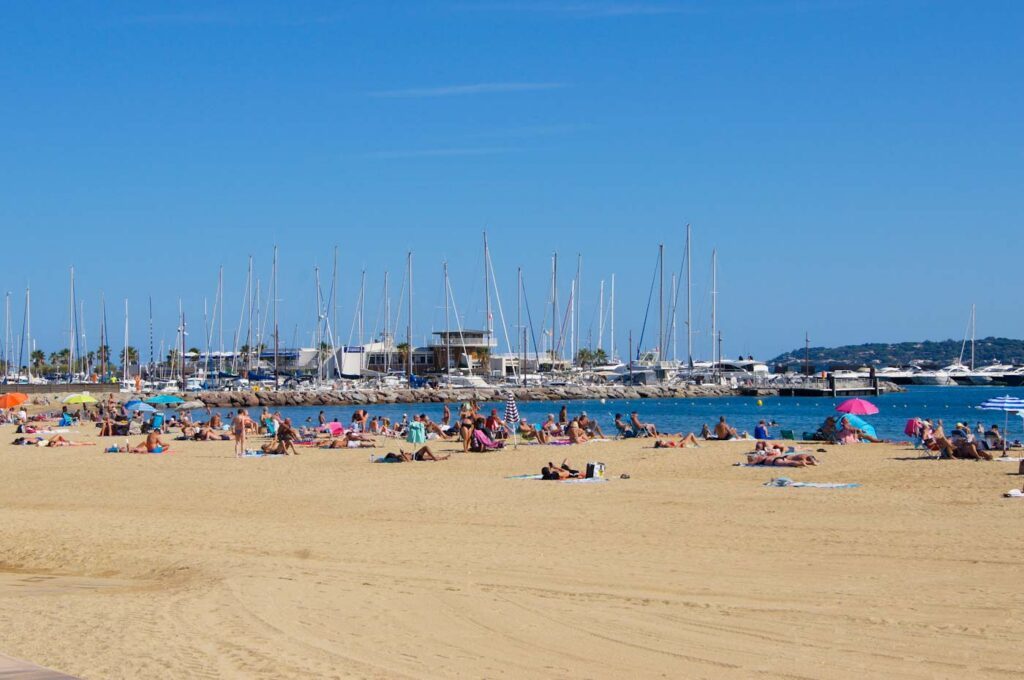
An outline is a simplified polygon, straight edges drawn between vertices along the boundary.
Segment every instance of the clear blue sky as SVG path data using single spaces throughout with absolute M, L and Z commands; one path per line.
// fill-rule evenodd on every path
M 971 303 L 978 303 L 978 335 L 1024 336 L 1019 268 L 1024 200 L 1024 57 L 1021 48 L 1024 5 L 1014 2 L 931 2 L 924 0 L 540 0 L 420 2 L 6 2 L 0 5 L 0 214 L 6 248 L 0 286 L 14 293 L 13 313 L 20 327 L 23 286 L 33 286 L 33 333 L 47 352 L 67 343 L 67 268 L 75 264 L 93 345 L 101 293 L 107 297 L 110 332 L 119 339 L 123 298 L 131 300 L 133 344 L 144 346 L 145 300 L 153 295 L 158 339 L 172 340 L 180 296 L 200 347 L 203 298 L 213 304 L 218 266 L 225 266 L 228 334 L 237 323 L 248 254 L 254 255 L 265 286 L 274 243 L 281 247 L 282 342 L 307 344 L 314 322 L 313 263 L 329 268 L 332 245 L 342 249 L 341 336 L 346 341 L 361 268 L 368 269 L 367 328 L 373 326 L 385 268 L 393 271 L 396 298 L 407 248 L 416 252 L 417 339 L 442 325 L 441 260 L 449 259 L 456 301 L 469 327 L 482 324 L 481 231 L 488 228 L 507 315 L 514 307 L 516 265 L 523 265 L 535 322 L 546 302 L 551 251 L 559 251 L 566 272 L 579 251 L 584 257 L 583 329 L 591 328 L 599 279 L 617 275 L 619 346 L 639 334 L 658 243 L 665 242 L 670 271 L 679 268 L 685 223 L 694 224 L 696 346 L 706 356 L 710 251 L 719 248 L 720 321 L 726 352 L 769 356 L 802 344 L 805 329 L 815 344 L 961 337 Z

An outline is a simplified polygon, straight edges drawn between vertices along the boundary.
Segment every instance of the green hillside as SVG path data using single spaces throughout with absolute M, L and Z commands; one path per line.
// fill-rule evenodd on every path
M 808 353 L 812 364 L 818 367 L 833 364 L 848 364 L 862 366 L 902 366 L 917 361 L 944 366 L 956 361 L 961 354 L 962 340 L 949 340 L 940 341 L 885 343 L 872 343 L 834 347 L 812 347 Z M 982 366 L 997 362 L 1007 364 L 1024 364 L 1024 340 L 991 337 L 977 340 L 975 344 L 975 366 Z M 803 364 L 806 350 L 802 347 L 785 353 L 771 360 L 769 364 Z M 963 358 L 965 363 L 970 362 L 970 345 L 968 345 Z

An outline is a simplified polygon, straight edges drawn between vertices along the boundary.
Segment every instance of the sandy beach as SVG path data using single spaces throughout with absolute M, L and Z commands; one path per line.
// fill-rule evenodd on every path
M 654 450 L 643 440 L 556 447 L 529 446 L 496 454 L 461 454 L 441 463 L 370 464 L 369 457 L 398 447 L 385 441 L 376 451 L 303 449 L 300 457 L 235 459 L 231 443 L 178 443 L 165 455 L 106 454 L 99 447 L 46 449 L 10 446 L 12 428 L 4 425 L 0 460 L 0 652 L 83 678 L 201 677 L 469 677 L 862 678 L 1011 677 L 1023 673 L 1024 597 L 1020 583 L 1022 501 L 1001 498 L 1018 480 L 1015 463 L 918 460 L 909 447 L 878 445 L 827 448 L 820 467 L 782 470 L 734 467 L 751 443 L 716 443 L 690 450 Z M 609 481 L 599 485 L 505 479 L 566 457 L 579 466 L 592 459 L 606 462 Z M 765 488 L 761 483 L 781 474 L 803 481 L 862 483 L 857 489 Z M 90 427 L 67 436 L 96 441 Z

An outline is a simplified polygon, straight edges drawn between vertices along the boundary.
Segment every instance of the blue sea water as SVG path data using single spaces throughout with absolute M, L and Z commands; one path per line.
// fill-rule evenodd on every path
M 818 398 L 762 398 L 760 407 L 757 398 L 723 397 L 698 399 L 582 400 L 559 402 L 521 402 L 517 405 L 522 416 L 539 425 L 549 412 L 556 415 L 562 404 L 566 403 L 570 416 L 585 411 L 610 435 L 615 432 L 613 422 L 614 414 L 637 410 L 642 421 L 655 423 L 662 432 L 699 432 L 703 424 L 713 427 L 721 415 L 738 430 L 752 432 L 760 418 L 778 422 L 771 430 L 774 437 L 783 429 L 792 429 L 799 438 L 804 431 L 813 432 L 844 399 Z M 957 421 L 1004 425 L 1004 413 L 980 410 L 976 407 L 988 399 L 1007 394 L 1024 399 L 1024 388 L 988 387 L 921 387 L 907 387 L 907 392 L 866 398 L 879 408 L 879 414 L 866 417 L 883 439 L 905 439 L 903 432 L 906 421 L 915 416 L 943 419 L 948 432 Z M 347 424 L 357 406 L 293 407 L 278 409 L 295 423 L 316 422 L 320 410 L 324 411 L 329 420 L 336 419 Z M 400 420 L 404 414 L 426 413 L 435 421 L 440 421 L 442 408 L 440 403 L 400 404 L 366 406 L 371 415 Z M 1010 414 L 1009 433 L 1011 437 L 1024 439 L 1021 417 Z M 493 408 L 504 414 L 504 402 L 489 402 L 481 405 L 485 415 Z M 452 404 L 453 417 L 457 416 L 458 404 Z

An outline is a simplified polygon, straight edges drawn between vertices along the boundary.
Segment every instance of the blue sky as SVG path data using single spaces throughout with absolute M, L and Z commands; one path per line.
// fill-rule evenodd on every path
M 668 271 L 678 270 L 686 222 L 694 227 L 694 292 L 698 356 L 708 354 L 710 249 L 719 249 L 719 314 L 725 352 L 769 356 L 802 344 L 805 329 L 815 345 L 961 337 L 972 302 L 978 305 L 978 335 L 1024 336 L 1018 272 L 1024 180 L 1020 31 L 1024 9 L 1019 3 L 844 0 L 687 1 L 577 0 L 457 2 L 3 3 L 0 7 L 0 217 L 7 248 L 0 286 L 13 294 L 13 314 L 20 327 L 24 286 L 33 286 L 33 334 L 48 352 L 67 343 L 67 269 L 74 264 L 92 345 L 101 294 L 108 300 L 108 324 L 119 339 L 123 299 L 130 299 L 133 344 L 144 345 L 147 297 L 154 298 L 157 342 L 172 342 L 179 296 L 192 325 L 200 323 L 204 297 L 212 309 L 218 267 L 224 265 L 228 335 L 236 326 L 249 254 L 266 286 L 274 243 L 280 247 L 281 341 L 307 344 L 315 321 L 313 265 L 330 268 L 332 246 L 341 248 L 341 339 L 347 341 L 361 270 L 367 269 L 367 330 L 373 327 L 386 268 L 397 299 L 407 249 L 415 251 L 416 339 L 442 325 L 441 261 L 448 259 L 456 301 L 468 327 L 483 323 L 481 232 L 488 229 L 506 314 L 514 315 L 516 267 L 522 265 L 535 322 L 546 307 L 551 252 L 559 251 L 563 273 L 583 254 L 583 334 L 595 333 L 597 281 L 616 275 L 618 344 L 640 333 L 658 242 L 665 242 Z M 559 299 L 568 299 L 569 275 L 564 275 Z

